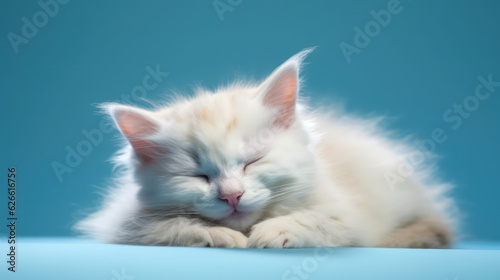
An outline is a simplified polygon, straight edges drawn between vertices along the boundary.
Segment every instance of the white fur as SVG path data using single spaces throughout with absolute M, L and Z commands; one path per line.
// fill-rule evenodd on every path
M 264 96 L 273 84 L 281 83 L 279 76 L 287 71 L 297 71 L 309 49 L 289 59 L 260 85 L 235 85 L 212 93 L 201 89 L 193 99 L 180 100 L 151 112 L 117 104 L 104 105 L 108 112 L 116 118 L 116 111 L 143 114 L 157 126 L 152 134 L 144 137 L 161 150 L 152 163 L 143 163 L 128 142 L 115 159 L 116 164 L 124 169 L 106 198 L 103 208 L 77 224 L 78 229 L 104 242 L 187 246 L 258 247 L 376 246 L 394 230 L 415 219 L 436 219 L 451 227 L 455 224 L 452 219 L 453 201 L 444 194 L 450 186 L 435 179 L 430 168 L 419 166 L 415 172 L 393 188 L 384 176 L 390 172 L 396 173 L 402 158 L 413 151 L 409 147 L 386 136 L 374 121 L 365 121 L 345 116 L 330 116 L 309 111 L 299 102 L 295 105 L 293 122 L 287 128 L 272 126 L 272 121 L 282 108 L 265 105 Z M 239 206 L 240 216 L 233 217 L 229 206 L 217 198 L 219 186 L 242 186 L 245 191 Z M 235 117 L 238 123 L 228 132 L 228 125 Z M 245 164 L 259 157 L 263 158 L 248 166 L 243 173 Z M 207 174 L 211 182 L 205 181 L 196 174 Z

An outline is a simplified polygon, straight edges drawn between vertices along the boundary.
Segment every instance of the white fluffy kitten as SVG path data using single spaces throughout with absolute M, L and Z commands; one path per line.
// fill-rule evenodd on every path
M 398 170 L 403 160 L 414 151 L 402 144 L 381 136 L 374 122 L 311 113 L 297 100 L 299 92 L 299 69 L 303 59 L 311 50 L 307 49 L 294 56 L 279 67 L 260 85 L 234 85 L 216 92 L 201 91 L 192 99 L 182 100 L 153 111 L 120 104 L 106 104 L 105 108 L 128 141 L 116 158 L 116 163 L 124 169 L 106 198 L 103 208 L 77 224 L 78 229 L 104 242 L 153 245 L 276 248 L 334 246 L 433 247 L 447 247 L 453 238 L 451 233 L 453 201 L 443 194 L 449 185 L 436 182 L 428 168 L 416 171 L 410 176 L 401 176 Z M 400 176 L 394 187 L 388 179 L 392 176 Z

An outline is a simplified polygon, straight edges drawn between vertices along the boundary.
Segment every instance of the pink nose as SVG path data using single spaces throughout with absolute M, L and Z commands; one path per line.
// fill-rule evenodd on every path
M 225 202 L 229 205 L 234 209 L 235 209 L 239 202 L 242 195 L 243 195 L 244 191 L 236 191 L 238 192 L 228 193 L 221 193 L 219 196 L 220 199 Z

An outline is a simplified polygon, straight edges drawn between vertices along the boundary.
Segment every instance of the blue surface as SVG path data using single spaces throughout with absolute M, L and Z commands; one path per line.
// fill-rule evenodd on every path
M 457 184 L 456 196 L 465 215 L 465 232 L 470 239 L 500 240 L 500 223 L 492 221 L 500 215 L 500 178 L 498 174 L 500 131 L 499 88 L 455 129 L 442 118 L 444 112 L 474 93 L 478 77 L 492 74 L 494 80 L 500 80 L 500 36 L 498 36 L 500 1 L 461 1 L 401 0 L 401 13 L 393 15 L 390 23 L 348 63 L 339 47 L 342 42 L 353 44 L 356 26 L 361 28 L 374 19 L 370 12 L 386 9 L 390 0 L 334 1 L 245 0 L 225 14 L 222 22 L 210 1 L 97 1 L 70 1 L 59 9 L 27 44 L 21 44 L 16 54 L 6 35 L 12 32 L 21 35 L 24 17 L 32 20 L 34 14 L 42 10 L 37 1 L 0 1 L 0 93 L 2 97 L 0 151 L 0 170 L 15 165 L 19 171 L 19 234 L 23 236 L 69 236 L 71 224 L 83 216 L 81 211 L 97 205 L 99 188 L 105 187 L 112 168 L 107 160 L 116 149 L 115 133 L 103 133 L 103 140 L 92 147 L 92 151 L 59 180 L 51 166 L 55 162 L 66 164 L 67 149 L 74 149 L 87 139 L 81 131 L 98 129 L 102 117 L 96 114 L 95 103 L 117 100 L 147 106 L 146 102 L 132 96 L 132 91 L 148 73 L 146 67 L 158 67 L 170 75 L 144 95 L 149 99 L 158 100 L 171 89 L 187 94 L 198 84 L 212 88 L 243 75 L 261 79 L 289 57 L 306 47 L 319 46 L 308 59 L 304 74 L 307 94 L 313 104 L 345 105 L 347 111 L 363 114 L 388 115 L 393 121 L 390 126 L 403 134 L 412 134 L 421 139 L 429 138 L 434 127 L 442 127 L 448 135 L 447 141 L 436 147 L 436 152 L 443 156 L 440 165 L 444 178 Z M 4 201 L 5 192 L 0 190 L 0 201 Z
M 467 279 L 496 280 L 500 279 L 500 250 L 482 250 L 484 249 L 500 248 L 500 244 L 486 243 L 468 245 L 477 249 L 451 249 L 447 250 L 419 249 L 336 248 L 328 249 L 232 249 L 210 248 L 154 247 L 141 246 L 97 244 L 89 240 L 66 239 L 39 239 L 23 239 L 19 241 L 17 273 L 7 272 L 6 263 L 2 264 L 0 273 L 1 279 L 93 279 L 120 280 L 143 279 L 265 279 L 394 279 L 428 279 L 451 280 Z M 458 246 L 468 246 L 466 243 Z M 4 241 L 2 248 L 6 245 Z

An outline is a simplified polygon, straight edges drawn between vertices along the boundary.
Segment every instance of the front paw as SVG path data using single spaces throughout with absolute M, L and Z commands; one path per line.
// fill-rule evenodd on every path
M 287 248 L 308 247 L 305 239 L 298 236 L 296 232 L 291 232 L 291 224 L 285 225 L 286 221 L 280 221 L 268 220 L 255 225 L 252 229 L 250 233 L 248 243 L 248 247 L 255 248 Z
M 216 247 L 237 248 L 247 248 L 248 239 L 243 233 L 228 228 L 222 227 L 212 227 L 208 229 L 209 233 L 212 240 L 209 247 Z
M 248 238 L 240 232 L 228 228 L 222 227 L 187 227 L 178 236 L 176 241 L 177 245 L 195 247 L 213 247 L 236 248 L 246 248 L 247 244 Z

